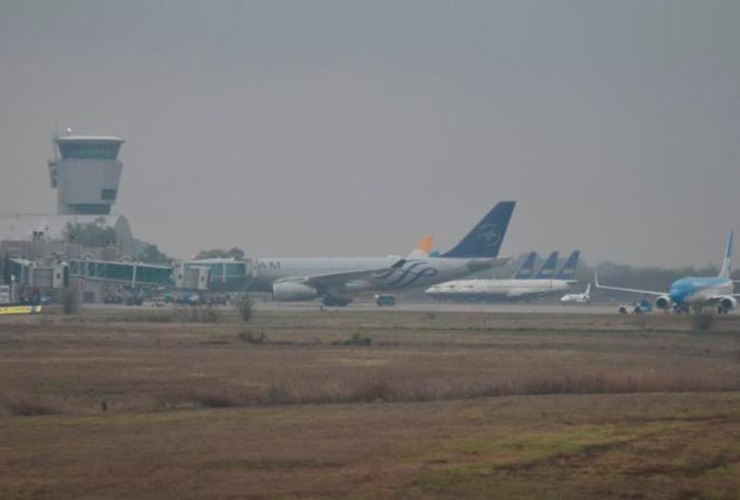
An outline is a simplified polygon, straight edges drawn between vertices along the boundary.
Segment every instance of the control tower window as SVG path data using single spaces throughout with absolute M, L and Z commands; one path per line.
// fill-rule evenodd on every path
M 62 159 L 116 159 L 120 147 L 120 143 L 96 143 L 74 142 L 64 143 L 60 142 L 59 147 Z
M 107 201 L 115 201 L 116 197 L 117 191 L 116 189 L 103 189 L 101 193 L 101 199 Z

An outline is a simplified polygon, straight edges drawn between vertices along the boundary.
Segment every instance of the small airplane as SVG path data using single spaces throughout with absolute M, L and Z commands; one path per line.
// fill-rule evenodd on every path
M 569 257 L 561 270 L 553 277 L 558 255 L 558 251 L 552 253 L 535 277 L 531 279 L 478 279 L 458 280 L 446 282 L 432 286 L 425 291 L 427 295 L 439 299 L 508 299 L 513 300 L 560 291 L 566 291 L 572 283 L 576 283 L 573 279 L 580 253 L 577 249 Z
M 726 314 L 737 307 L 737 298 L 740 294 L 734 294 L 734 283 L 731 278 L 732 264 L 733 232 L 729 231 L 726 249 L 721 269 L 717 277 L 684 277 L 677 280 L 672 283 L 667 293 L 663 291 L 642 290 L 601 285 L 598 281 L 598 273 L 594 274 L 596 288 L 656 296 L 654 304 L 656 308 L 664 310 L 672 310 L 677 313 L 687 313 L 693 308 L 696 312 L 706 305 L 716 307 L 719 314 Z
M 428 286 L 508 263 L 511 259 L 507 257 L 499 258 L 498 254 L 515 206 L 515 201 L 504 201 L 495 205 L 483 218 L 453 249 L 439 256 L 430 256 L 432 241 L 431 236 L 424 237 L 413 251 L 405 257 L 396 256 L 359 258 L 257 258 L 250 263 L 251 282 L 248 291 L 271 292 L 276 301 L 309 301 L 320 297 L 325 305 L 345 306 L 349 303 L 353 294 L 405 289 Z
M 573 293 L 567 294 L 561 297 L 560 302 L 564 304 L 574 303 L 579 304 L 583 303 L 587 304 L 591 304 L 591 300 L 590 293 L 591 283 L 588 283 L 586 289 L 583 293 Z

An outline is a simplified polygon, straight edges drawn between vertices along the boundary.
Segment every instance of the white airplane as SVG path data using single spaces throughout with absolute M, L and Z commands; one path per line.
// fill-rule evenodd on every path
M 499 202 L 452 250 L 438 257 L 429 257 L 432 242 L 431 237 L 425 237 L 415 249 L 405 258 L 398 256 L 359 258 L 261 258 L 253 260 L 250 264 L 251 281 L 248 290 L 270 292 L 276 301 L 308 301 L 320 297 L 325 305 L 348 305 L 353 294 L 424 287 L 468 275 L 474 272 L 506 264 L 512 259 L 497 257 L 515 206 L 513 201 Z
M 672 309 L 677 313 L 688 313 L 690 309 L 699 310 L 705 306 L 716 306 L 719 314 L 726 314 L 737 307 L 737 298 L 740 294 L 734 294 L 734 283 L 731 278 L 733 235 L 731 230 L 728 235 L 725 254 L 721 270 L 717 277 L 686 277 L 678 279 L 671 284 L 668 292 L 634 289 L 600 285 L 598 281 L 598 276 L 595 271 L 595 287 L 603 289 L 657 296 L 654 303 L 656 308 L 666 310 Z
M 560 302 L 564 304 L 574 303 L 578 304 L 583 303 L 590 304 L 591 302 L 590 291 L 591 283 L 588 283 L 586 290 L 582 293 L 573 293 L 567 294 L 561 297 Z
M 576 283 L 573 279 L 579 256 L 581 251 L 576 250 L 569 257 L 561 270 L 553 277 L 554 270 L 559 252 L 553 252 L 535 277 L 530 279 L 472 279 L 451 281 L 432 286 L 424 292 L 428 295 L 440 300 L 449 299 L 520 299 L 525 297 L 567 290 L 571 284 Z

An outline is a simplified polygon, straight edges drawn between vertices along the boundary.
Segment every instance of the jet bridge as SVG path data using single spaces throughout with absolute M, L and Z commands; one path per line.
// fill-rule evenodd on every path
M 111 285 L 134 289 L 145 287 L 161 287 L 199 291 L 245 291 L 251 279 L 251 273 L 246 261 L 231 259 L 213 259 L 188 261 L 174 267 L 136 262 L 123 262 L 87 259 L 73 259 L 66 262 L 56 261 L 50 266 L 43 266 L 36 262 L 24 259 L 6 258 L 1 261 L 2 277 L 1 282 L 8 282 L 12 280 L 20 285 L 41 289 L 60 288 L 69 286 L 71 279 L 82 281 L 89 284 L 84 286 L 90 294 L 102 293 L 100 287 Z M 84 299 L 89 302 L 95 299 Z
M 174 286 L 173 268 L 169 266 L 156 265 L 133 262 L 117 262 L 93 260 L 69 260 L 69 277 L 116 284 L 126 285 L 133 288 L 141 286 Z

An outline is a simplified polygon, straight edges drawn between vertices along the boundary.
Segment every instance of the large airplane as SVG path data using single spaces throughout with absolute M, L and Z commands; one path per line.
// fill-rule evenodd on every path
M 657 309 L 668 310 L 672 309 L 677 313 L 688 313 L 690 309 L 699 310 L 705 306 L 717 307 L 718 313 L 725 314 L 736 308 L 738 294 L 734 294 L 734 283 L 731 278 L 733 235 L 731 230 L 728 235 L 726 249 L 721 269 L 717 277 L 684 277 L 673 282 L 670 286 L 668 292 L 636 289 L 599 285 L 598 276 L 595 272 L 595 284 L 597 288 L 656 296 L 654 304 Z
M 559 255 L 559 251 L 553 251 L 548 257 L 539 271 L 532 279 L 535 280 L 545 279 L 549 280 L 552 279 L 555 272 Z M 564 268 L 567 267 L 567 263 Z
M 510 258 L 499 258 L 498 254 L 506 232 L 515 204 L 512 200 L 496 204 L 467 235 L 451 250 L 439 256 L 428 256 L 431 249 L 431 237 L 423 238 L 419 245 L 406 257 L 395 256 L 360 258 L 261 258 L 253 260 L 250 265 L 251 280 L 249 291 L 271 292 L 276 301 L 307 301 L 321 298 L 325 305 L 345 306 L 350 302 L 352 295 L 367 292 L 379 292 L 424 287 L 462 277 L 481 270 L 503 265 L 509 262 Z
M 537 251 L 531 251 L 525 258 L 517 271 L 513 275 L 512 279 L 529 279 L 533 277 L 534 271 L 534 266 L 537 256 Z
M 582 293 L 572 293 L 566 294 L 561 297 L 560 302 L 565 305 L 566 304 L 573 303 L 578 304 L 583 303 L 590 304 L 591 300 L 590 293 L 591 283 L 589 282 L 584 292 Z
M 569 257 L 561 270 L 553 278 L 553 272 L 558 256 L 557 252 L 552 253 L 536 276 L 531 279 L 478 279 L 458 280 L 447 282 L 432 286 L 425 291 L 427 295 L 441 300 L 448 299 L 482 299 L 518 299 L 529 296 L 541 295 L 554 292 L 567 290 L 571 284 L 575 283 L 574 278 L 580 251 L 576 250 Z

